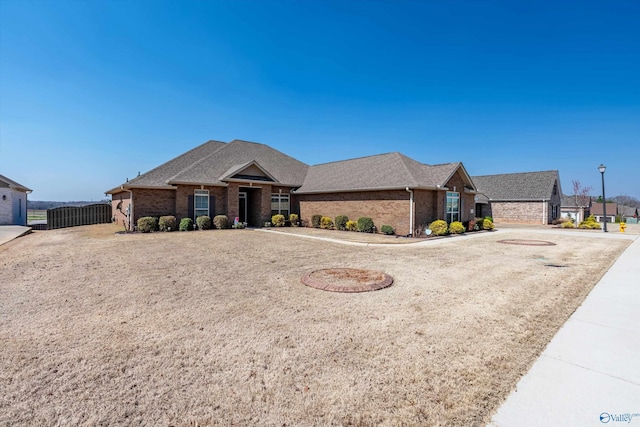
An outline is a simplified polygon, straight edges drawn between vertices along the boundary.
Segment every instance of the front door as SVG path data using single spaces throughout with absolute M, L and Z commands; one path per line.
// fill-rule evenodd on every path
M 247 222 L 247 193 L 245 192 L 240 192 L 239 195 L 239 221 L 242 222 Z

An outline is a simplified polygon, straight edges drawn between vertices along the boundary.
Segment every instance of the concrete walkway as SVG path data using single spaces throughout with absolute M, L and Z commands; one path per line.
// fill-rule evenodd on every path
M 22 226 L 10 225 L 0 225 L 0 246 L 14 239 L 30 232 L 31 232 L 31 228 Z
M 516 388 L 493 416 L 490 426 L 500 427 L 555 426 L 605 426 L 640 425 L 640 240 L 638 236 L 602 233 L 591 237 L 614 238 L 634 238 L 632 243 L 596 285 L 583 303 L 558 332 L 529 371 L 519 382 Z

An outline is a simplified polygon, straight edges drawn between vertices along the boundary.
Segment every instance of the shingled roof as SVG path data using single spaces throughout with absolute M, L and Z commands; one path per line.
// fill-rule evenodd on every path
M 3 182 L 9 188 L 25 192 L 31 192 L 32 190 L 0 174 L 0 182 Z
M 554 185 L 558 184 L 556 191 L 561 192 L 559 174 L 557 170 L 552 170 L 548 171 L 516 173 L 495 175 L 475 176 L 471 178 L 479 192 L 483 193 L 492 201 L 505 201 L 546 200 L 550 199 L 553 194 Z
M 476 190 L 461 163 L 452 163 L 437 165 L 428 165 L 420 163 L 398 152 L 389 153 L 311 166 L 308 171 L 303 184 L 295 193 L 299 194 L 396 189 L 403 189 L 407 187 L 414 189 L 436 189 L 445 186 L 454 173 L 461 168 L 469 183 L 469 189 Z
M 561 201 L 561 205 L 563 208 L 582 207 L 589 207 L 591 204 L 591 196 L 571 195 L 563 195 Z
M 296 187 L 301 186 L 309 166 L 266 145 L 262 144 L 238 140 L 234 140 L 217 150 L 214 155 L 210 155 L 189 166 L 172 177 L 169 182 L 173 184 L 186 184 L 195 183 L 199 184 L 220 185 L 225 183 L 220 179 L 227 175 L 234 167 L 256 163 L 272 177 L 279 184 Z
M 593 215 L 604 215 L 603 208 L 603 202 L 594 202 L 591 207 L 590 212 Z M 608 202 L 606 204 L 607 215 L 609 216 L 616 215 L 618 208 L 618 203 Z
M 266 145 L 262 144 L 238 140 L 227 143 L 211 140 L 107 192 L 111 193 L 128 188 L 175 188 L 175 184 L 183 184 L 226 185 L 221 179 L 232 170 L 242 165 L 257 164 L 268 172 L 271 177 L 278 183 L 289 186 L 301 186 L 308 166 Z

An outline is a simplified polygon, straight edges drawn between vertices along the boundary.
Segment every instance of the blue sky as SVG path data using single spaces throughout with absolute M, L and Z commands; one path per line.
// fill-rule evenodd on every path
M 34 189 L 31 200 L 101 200 L 105 191 L 208 140 L 246 140 L 265 143 L 309 164 L 313 164 L 396 151 L 428 164 L 462 161 L 471 175 L 559 169 L 564 193 L 570 193 L 572 179 L 593 187 L 593 195 L 601 194 L 599 163 L 606 164 L 606 196 L 626 194 L 640 199 L 640 2 L 636 1 L 215 1 L 64 1 L 0 0 L 0 173 Z

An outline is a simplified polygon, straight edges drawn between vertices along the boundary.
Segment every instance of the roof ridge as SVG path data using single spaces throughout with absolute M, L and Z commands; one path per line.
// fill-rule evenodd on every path
M 321 163 L 313 165 L 314 166 L 320 166 L 347 162 L 355 160 L 367 159 L 368 158 L 379 157 L 387 155 L 397 154 L 401 156 L 407 157 L 407 156 L 401 153 L 396 151 L 397 152 L 390 152 L 378 154 L 364 156 L 353 158 L 333 161 L 329 162 Z
M 552 170 L 536 171 L 519 172 L 507 173 L 494 174 L 478 175 L 474 175 L 474 177 L 481 177 L 496 176 L 515 175 L 532 174 L 536 174 L 550 172 L 554 172 L 558 173 L 558 169 L 550 169 Z
M 141 178 L 150 173 L 155 171 L 172 162 L 198 149 L 203 147 L 208 144 L 215 142 L 215 143 L 226 144 L 225 142 L 213 140 L 209 140 L 173 158 L 146 172 L 128 181 L 129 184 Z M 218 147 L 214 152 L 218 151 L 222 147 Z M 172 176 L 169 180 L 173 178 Z
M 170 182 L 179 175 L 191 169 L 205 160 L 227 147 L 228 147 L 228 143 L 221 142 L 226 145 L 224 145 L 217 148 L 211 152 L 204 156 L 199 159 L 190 165 L 182 169 L 178 172 L 172 176 L 168 178 L 166 182 Z M 203 144 L 189 151 L 190 152 L 203 145 Z M 207 141 L 210 142 L 220 142 L 218 141 Z

